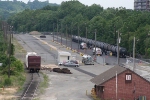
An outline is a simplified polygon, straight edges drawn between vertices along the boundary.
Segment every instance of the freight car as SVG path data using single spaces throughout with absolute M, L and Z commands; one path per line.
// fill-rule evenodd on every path
M 35 72 L 33 71 L 38 72 L 39 72 L 39 71 L 41 68 L 41 56 L 37 55 L 37 53 L 33 52 L 27 52 L 25 62 L 26 60 L 26 67 L 29 71 L 30 69 L 30 72 Z
M 112 53 L 112 55 L 117 56 L 117 50 L 118 52 L 117 46 L 102 42 L 98 41 L 94 42 L 96 41 L 91 39 L 87 39 L 77 36 L 72 36 L 72 41 L 75 42 L 79 43 L 78 42 L 80 43 L 83 42 L 87 43 L 87 47 L 92 47 L 93 46 L 94 48 L 95 44 L 97 48 L 98 47 L 102 49 L 102 53 L 103 51 L 106 55 L 107 53 L 107 51 L 111 51 Z M 119 57 L 121 57 L 125 58 L 127 54 L 127 52 L 126 48 L 120 47 L 119 48 Z

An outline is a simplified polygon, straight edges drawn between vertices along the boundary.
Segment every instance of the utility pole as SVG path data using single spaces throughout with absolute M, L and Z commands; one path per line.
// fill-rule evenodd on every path
M 96 28 L 95 30 L 95 62 L 96 60 Z
M 61 46 L 62 44 L 62 31 L 63 33 L 62 28 L 62 22 L 61 25 Z
M 71 51 L 72 49 L 72 22 L 71 24 Z
M 53 24 L 53 43 L 54 41 L 54 22 Z
M 79 24 L 78 26 L 78 53 L 79 51 Z
M 117 41 L 116 36 L 116 26 L 114 24 L 114 30 L 115 34 L 114 32 L 115 37 L 115 41 L 114 42 L 116 46 L 116 39 Z
M 8 29 L 9 31 L 9 37 L 10 35 L 9 44 L 9 61 L 8 74 L 8 78 L 10 78 L 10 64 L 11 60 L 10 62 L 11 50 L 11 27 L 10 25 Z
M 86 27 L 86 47 L 87 45 L 87 25 Z M 86 48 L 85 53 L 86 53 L 88 48 Z
M 119 65 L 119 52 L 120 54 L 119 45 L 119 39 L 120 39 L 119 35 L 119 31 L 118 30 L 118 34 L 117 45 L 117 65 Z
M 135 69 L 135 38 L 134 36 L 133 47 L 133 72 Z
M 58 41 L 58 19 L 57 21 L 57 43 Z
M 67 45 L 67 23 L 66 25 L 66 47 Z

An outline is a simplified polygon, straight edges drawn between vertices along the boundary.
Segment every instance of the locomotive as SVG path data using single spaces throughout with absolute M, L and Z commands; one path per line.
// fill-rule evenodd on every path
M 102 42 L 98 41 L 95 42 L 95 40 L 89 39 L 87 39 L 83 37 L 72 35 L 72 41 L 78 43 L 79 41 L 79 43 L 83 42 L 87 43 L 87 47 L 90 48 L 91 46 L 95 46 L 96 43 L 96 47 L 101 48 L 104 53 L 107 54 L 107 51 L 113 52 L 112 53 L 113 56 L 117 56 L 118 47 L 117 46 Z M 119 57 L 126 58 L 127 53 L 127 49 L 123 47 L 119 47 Z

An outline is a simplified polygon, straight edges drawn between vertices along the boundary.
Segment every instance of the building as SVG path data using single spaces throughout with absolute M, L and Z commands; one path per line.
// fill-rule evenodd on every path
M 134 0 L 134 10 L 146 11 L 150 11 L 150 0 Z
M 106 99 L 104 100 L 133 100 L 141 98 L 142 97 L 147 99 L 141 99 L 143 100 L 150 100 L 150 78 L 145 78 L 136 73 L 129 69 L 124 67 L 121 67 L 117 65 L 110 69 L 91 79 L 91 82 L 95 84 L 93 89 L 97 97 L 102 99 L 102 100 Z

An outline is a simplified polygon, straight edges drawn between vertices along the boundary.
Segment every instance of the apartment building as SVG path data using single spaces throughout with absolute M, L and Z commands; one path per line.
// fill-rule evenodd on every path
M 134 10 L 146 11 L 150 11 L 150 0 L 134 0 Z

